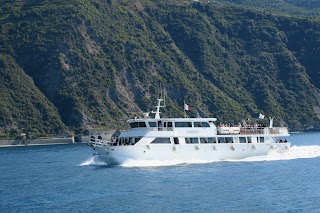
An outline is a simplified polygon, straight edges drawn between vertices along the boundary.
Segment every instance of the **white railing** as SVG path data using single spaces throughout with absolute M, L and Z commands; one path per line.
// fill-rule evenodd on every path
M 113 143 L 110 141 L 99 139 L 91 139 L 88 143 L 89 146 L 94 146 L 94 147 L 98 146 L 99 147 L 108 146 L 112 146 Z
M 267 127 L 241 127 L 240 132 L 240 134 L 263 134 L 280 135 L 288 135 L 289 133 L 287 127 L 275 127 L 271 128 Z

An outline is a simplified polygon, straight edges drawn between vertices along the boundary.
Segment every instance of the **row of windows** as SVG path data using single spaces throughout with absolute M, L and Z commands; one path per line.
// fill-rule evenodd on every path
M 157 122 L 148 122 L 150 128 L 151 127 L 173 127 L 173 122 L 158 122 L 158 124 L 157 126 Z M 175 127 L 179 128 L 182 127 L 192 127 L 192 122 L 175 122 Z M 131 128 L 146 127 L 146 123 L 144 122 L 134 122 L 130 123 Z M 193 122 L 193 126 L 196 127 L 210 127 L 209 123 L 205 122 Z
M 234 141 L 233 142 L 233 137 L 220 137 L 216 138 L 214 137 L 211 137 L 207 138 L 199 138 L 199 141 L 198 138 L 185 138 L 186 143 L 189 144 L 196 144 L 200 142 L 201 143 L 233 143 Z M 245 142 L 245 137 L 244 140 Z
M 144 122 L 132 122 L 134 123 L 130 123 L 131 128 L 144 127 L 146 127 L 146 123 Z
M 120 138 L 115 141 L 115 143 L 119 143 L 120 147 L 122 145 L 133 145 L 138 142 L 141 138 L 142 137 L 138 137 L 132 138 L 134 137 L 130 137 L 126 138 Z
M 200 138 L 193 137 L 189 138 L 185 138 L 186 145 L 187 144 L 199 144 L 199 142 L 202 143 L 234 143 L 234 138 L 232 137 L 210 137 L 206 138 L 202 137 Z M 170 144 L 171 142 L 170 138 L 156 138 L 150 143 L 165 144 Z M 252 143 L 252 139 L 251 137 L 245 138 L 247 137 L 239 137 L 239 142 L 242 143 Z M 264 137 L 257 137 L 257 141 L 260 141 L 260 143 L 264 143 Z M 174 142 L 175 144 L 179 144 L 178 138 L 174 138 Z
M 158 143 L 166 144 L 170 144 L 171 143 L 170 138 L 158 138 L 154 139 L 151 143 L 157 143 L 160 144 Z
M 234 138 L 232 137 L 203 137 L 199 138 L 195 137 L 191 137 L 189 138 L 185 138 L 185 140 L 186 144 L 213 143 L 234 143 Z M 127 137 L 123 138 L 115 139 L 114 144 L 115 145 L 123 146 L 124 145 L 133 145 L 138 142 L 141 138 L 142 137 Z M 150 143 L 155 144 L 171 144 L 171 141 L 169 137 L 165 137 L 167 138 L 156 138 Z M 239 137 L 239 142 L 242 143 L 252 143 L 252 138 L 250 137 Z M 259 143 L 264 143 L 265 139 L 264 137 L 257 137 L 257 141 L 261 142 Z M 173 140 L 175 144 L 179 144 L 179 142 L 178 138 L 174 138 L 174 140 Z

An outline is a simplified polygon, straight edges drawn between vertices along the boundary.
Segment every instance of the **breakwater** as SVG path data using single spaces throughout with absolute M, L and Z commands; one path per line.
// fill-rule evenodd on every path
M 0 147 L 11 146 L 22 146 L 35 145 L 39 145 L 58 144 L 67 144 L 74 143 L 74 137 L 68 137 L 66 138 L 55 138 L 37 139 L 28 139 L 22 140 L 18 139 L 14 140 L 0 140 Z

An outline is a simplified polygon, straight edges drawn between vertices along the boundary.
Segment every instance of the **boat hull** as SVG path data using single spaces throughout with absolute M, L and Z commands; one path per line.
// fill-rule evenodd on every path
M 94 147 L 95 153 L 102 160 L 109 165 L 119 165 L 130 159 L 135 160 L 148 160 L 171 161 L 187 162 L 194 161 L 214 161 L 231 160 L 242 159 L 255 156 L 267 155 L 269 152 L 274 151 L 282 153 L 288 150 L 292 144 L 288 143 L 261 143 L 253 144 L 249 143 L 243 144 L 234 144 L 230 143 L 224 144 L 187 144 L 183 145 L 161 144 L 140 145 L 130 146 L 111 146 L 107 147 L 103 146 L 98 146 Z

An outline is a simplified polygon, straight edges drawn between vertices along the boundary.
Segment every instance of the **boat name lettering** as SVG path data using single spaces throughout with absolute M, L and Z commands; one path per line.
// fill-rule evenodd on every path
M 190 134 L 198 134 L 199 132 L 199 130 L 187 130 L 187 133 Z

